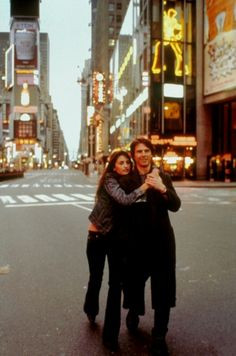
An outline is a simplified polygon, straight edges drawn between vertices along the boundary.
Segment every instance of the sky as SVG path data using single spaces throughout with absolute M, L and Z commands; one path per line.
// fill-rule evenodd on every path
M 91 56 L 90 47 L 91 49 L 91 33 L 89 24 L 91 21 L 91 9 L 88 0 L 43 0 L 40 4 L 40 32 L 48 32 L 50 43 L 50 93 L 54 107 L 57 110 L 60 123 L 69 151 L 71 159 L 75 159 L 77 155 L 79 140 L 81 114 L 80 99 L 81 90 L 80 86 L 77 82 L 78 77 L 80 77 L 84 66 L 84 61 Z M 0 32 L 9 32 L 10 8 L 10 0 L 0 0 Z

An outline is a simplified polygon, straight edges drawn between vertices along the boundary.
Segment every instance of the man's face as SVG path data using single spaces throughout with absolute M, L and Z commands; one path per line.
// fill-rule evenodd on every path
M 143 143 L 139 143 L 141 144 L 136 145 L 134 152 L 134 160 L 136 164 L 137 169 L 141 168 L 146 168 L 150 167 L 152 160 L 152 153 L 150 149 L 145 145 Z

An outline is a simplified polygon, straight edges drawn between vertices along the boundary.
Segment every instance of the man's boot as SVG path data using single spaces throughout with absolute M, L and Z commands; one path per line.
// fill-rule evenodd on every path
M 165 336 L 156 334 L 154 328 L 152 331 L 152 336 L 151 351 L 151 355 L 154 356 L 167 356 L 169 355 L 168 348 L 166 343 Z
M 155 310 L 154 317 L 154 327 L 152 331 L 151 356 L 165 356 L 169 355 L 168 349 L 165 338 L 166 334 L 168 330 L 168 325 L 170 313 L 170 309 L 169 307 L 165 307 L 157 310 Z

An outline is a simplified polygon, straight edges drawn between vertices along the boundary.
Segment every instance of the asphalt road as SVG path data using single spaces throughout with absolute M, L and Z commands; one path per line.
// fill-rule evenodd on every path
M 100 301 L 100 313 L 97 319 L 97 327 L 91 329 L 83 312 L 83 304 L 88 277 L 88 267 L 85 253 L 87 234 L 87 217 L 92 207 L 96 188 L 95 179 L 85 177 L 81 172 L 67 170 L 62 172 L 53 170 L 27 173 L 24 179 L 0 182 L 0 267 L 9 264 L 11 272 L 0 276 L 0 356 L 105 356 L 110 354 L 101 344 L 101 336 L 107 289 L 107 269 L 105 272 Z M 224 188 L 213 189 L 178 187 L 177 190 L 182 200 L 182 207 L 179 212 L 170 215 L 176 233 L 177 249 L 177 307 L 173 309 L 167 339 L 171 355 L 176 356 L 212 356 L 236 356 L 235 332 L 236 328 L 235 311 L 236 307 L 235 264 L 236 189 Z M 141 319 L 139 332 L 136 337 L 129 335 L 124 324 L 126 312 L 122 310 L 122 324 L 120 336 L 120 350 L 116 355 L 131 356 L 147 356 L 153 319 L 153 312 L 150 307 L 150 289 L 148 281 L 146 289 L 146 314 Z

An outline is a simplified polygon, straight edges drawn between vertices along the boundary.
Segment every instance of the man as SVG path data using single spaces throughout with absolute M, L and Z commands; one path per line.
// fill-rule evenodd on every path
M 130 331 L 134 331 L 138 327 L 139 319 L 139 315 L 144 315 L 144 289 L 146 280 L 151 277 L 151 284 L 152 307 L 154 310 L 154 326 L 152 330 L 152 339 L 151 352 L 153 356 L 162 355 L 168 355 L 168 350 L 165 339 L 168 327 L 170 308 L 175 306 L 176 290 L 175 267 L 175 239 L 173 229 L 170 222 L 168 211 L 176 212 L 180 207 L 181 203 L 172 184 L 170 176 L 159 170 L 154 166 L 152 159 L 153 151 L 153 147 L 150 141 L 144 138 L 137 138 L 131 144 L 131 154 L 135 164 L 135 168 L 131 179 L 132 184 L 129 183 L 129 189 L 134 189 L 144 182 L 150 186 L 145 195 L 138 200 L 131 206 L 130 213 L 130 236 L 128 259 L 128 267 L 127 280 L 124 286 L 124 307 L 129 309 L 126 320 L 127 327 Z

